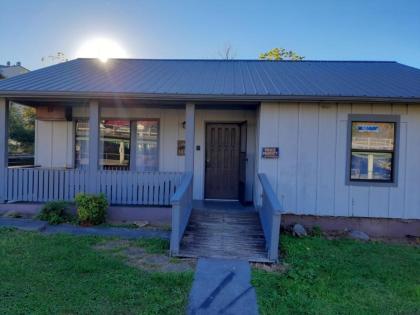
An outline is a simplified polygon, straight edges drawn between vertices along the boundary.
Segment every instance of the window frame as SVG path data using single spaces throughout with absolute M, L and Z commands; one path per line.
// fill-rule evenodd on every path
M 400 139 L 399 135 L 400 129 L 400 115 L 368 114 L 349 114 L 348 117 L 347 136 L 346 169 L 345 184 L 353 186 L 369 186 L 390 187 L 394 187 L 398 186 L 399 146 Z M 353 151 L 364 152 L 375 152 L 375 150 L 352 149 L 352 124 L 355 122 L 389 123 L 394 123 L 394 147 L 393 151 L 379 150 L 376 152 L 385 152 L 392 153 L 391 164 L 392 162 L 391 176 L 391 180 L 387 181 L 375 179 L 351 179 L 351 173 L 352 153 Z
M 101 116 L 99 121 L 106 120 L 128 120 L 130 123 L 130 154 L 129 167 L 127 171 L 134 172 L 138 172 L 136 164 L 137 154 L 137 121 L 156 121 L 158 125 L 157 150 L 157 171 L 155 172 L 160 172 L 161 160 L 161 155 L 160 157 L 161 149 L 161 119 L 158 117 L 136 117 L 138 116 L 128 118 L 124 117 L 118 118 L 107 116 Z M 73 119 L 73 161 L 74 159 L 73 165 L 76 170 L 76 127 L 77 121 L 85 120 L 89 123 L 89 117 L 81 116 L 74 116 Z M 87 163 L 86 167 L 87 169 L 89 165 Z M 134 151 L 131 149 L 134 148 Z

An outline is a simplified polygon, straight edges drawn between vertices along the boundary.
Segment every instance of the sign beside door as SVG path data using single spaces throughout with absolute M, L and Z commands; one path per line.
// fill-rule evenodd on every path
M 279 148 L 277 147 L 263 147 L 262 150 L 262 158 L 269 159 L 278 159 L 279 157 Z

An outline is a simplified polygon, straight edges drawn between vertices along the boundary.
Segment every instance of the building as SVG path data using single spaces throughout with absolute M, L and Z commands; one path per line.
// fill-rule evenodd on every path
M 5 79 L 9 78 L 22 74 L 29 72 L 29 70 L 23 67 L 20 62 L 18 62 L 14 65 L 11 65 L 10 61 L 9 63 L 8 61 L 6 65 L 0 65 L 0 79 Z
M 372 228 L 397 230 L 401 233 L 419 232 L 420 206 L 420 70 L 394 62 L 356 61 L 270 61 L 248 60 L 160 60 L 114 59 L 104 63 L 94 59 L 76 59 L 0 82 L 0 152 L 0 201 L 42 202 L 55 199 L 72 200 L 77 192 L 104 192 L 113 205 L 141 205 L 146 207 L 121 210 L 127 218 L 146 218 L 152 212 L 162 218 L 172 215 L 172 225 L 178 226 L 176 243 L 180 242 L 192 208 L 192 200 L 238 200 L 244 204 L 254 204 L 258 207 L 267 242 L 278 230 L 278 223 L 274 217 L 281 207 L 284 220 L 324 220 L 339 226 L 343 219 L 357 218 Z M 35 168 L 7 168 L 5 142 L 7 122 L 7 105 L 9 101 L 37 107 L 35 151 Z M 173 208 L 151 208 L 151 206 L 170 206 L 172 197 Z

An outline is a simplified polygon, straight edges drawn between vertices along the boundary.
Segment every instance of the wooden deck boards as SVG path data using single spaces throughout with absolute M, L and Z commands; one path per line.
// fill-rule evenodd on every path
M 190 220 L 181 243 L 180 256 L 189 257 L 233 258 L 240 259 L 245 259 L 251 261 L 267 261 L 267 252 L 265 246 L 265 240 L 257 212 L 251 211 L 195 210 L 192 212 Z

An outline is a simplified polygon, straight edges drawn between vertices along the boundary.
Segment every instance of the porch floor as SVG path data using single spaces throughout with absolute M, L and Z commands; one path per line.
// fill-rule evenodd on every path
M 233 203 L 229 202 L 225 203 L 205 201 L 201 203 L 195 203 L 190 219 L 182 240 L 179 256 L 184 257 L 201 257 L 238 259 L 242 259 L 255 262 L 270 262 L 267 258 L 267 252 L 265 248 L 265 240 L 258 214 L 253 207 L 244 207 L 237 203 Z

